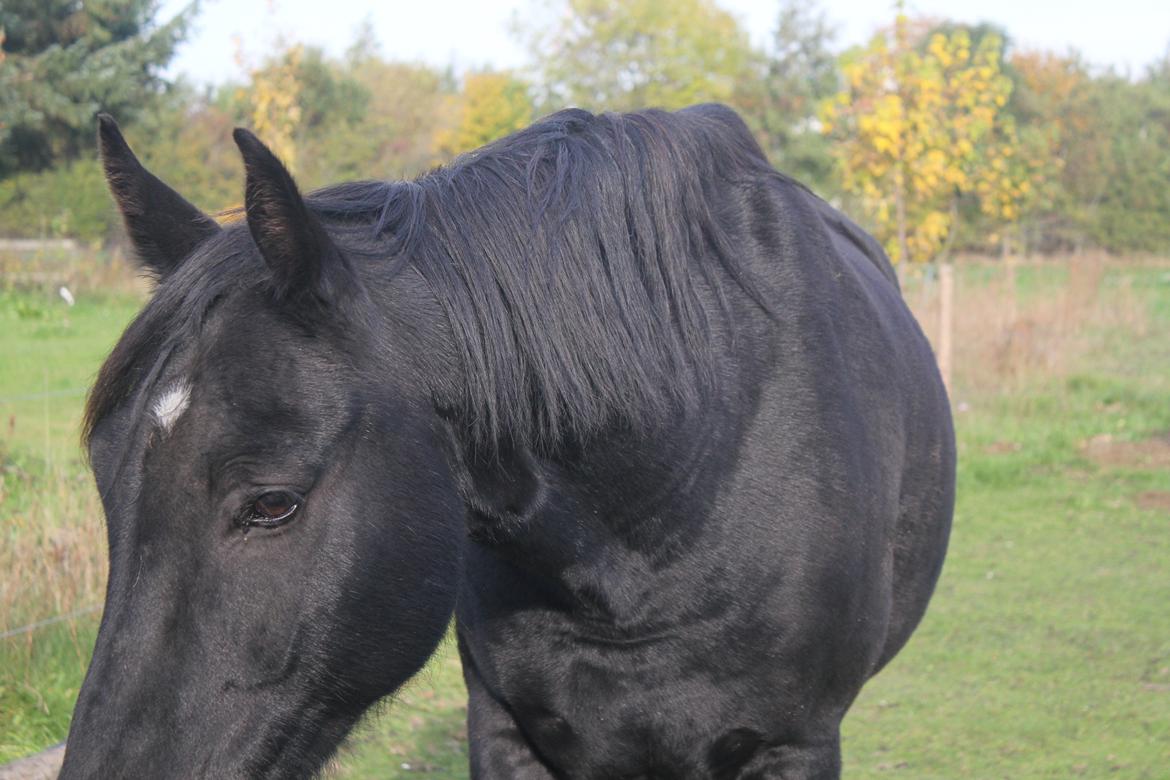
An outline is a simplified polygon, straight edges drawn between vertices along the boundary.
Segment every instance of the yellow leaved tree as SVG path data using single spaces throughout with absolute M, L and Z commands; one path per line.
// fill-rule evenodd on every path
M 527 83 L 506 72 L 485 71 L 466 74 L 461 92 L 453 97 L 456 107 L 454 124 L 439 131 L 436 146 L 442 155 L 452 156 L 475 149 L 501 137 L 527 126 L 533 119 L 534 108 Z
M 282 161 L 290 171 L 296 172 L 296 132 L 300 124 L 301 116 L 300 98 L 301 84 L 298 76 L 304 51 L 299 43 L 286 48 L 277 56 L 268 61 L 264 66 L 251 71 L 251 82 L 247 90 L 247 98 L 250 109 L 251 128 Z
M 877 34 L 868 45 L 843 56 L 844 88 L 820 107 L 824 131 L 835 137 L 835 153 L 845 189 L 859 196 L 893 260 L 930 261 L 945 247 L 957 220 L 960 195 L 975 197 L 983 214 L 999 224 L 1013 222 L 1030 185 L 1026 167 L 1015 159 L 1018 145 L 1014 123 L 1005 109 L 1013 84 L 1002 71 L 1000 60 L 1001 41 L 993 34 L 986 34 L 974 45 L 966 29 L 914 36 L 909 19 L 900 13 L 891 32 Z

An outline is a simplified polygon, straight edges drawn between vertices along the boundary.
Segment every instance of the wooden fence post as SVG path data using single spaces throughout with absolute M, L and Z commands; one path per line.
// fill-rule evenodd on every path
M 942 378 L 948 390 L 952 387 L 953 347 L 953 323 L 954 285 L 953 264 L 946 262 L 939 265 L 939 326 L 938 359 L 939 367 Z

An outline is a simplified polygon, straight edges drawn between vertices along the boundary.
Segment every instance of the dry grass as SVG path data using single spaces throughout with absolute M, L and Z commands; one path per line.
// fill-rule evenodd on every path
M 71 250 L 52 248 L 27 252 L 0 251 L 0 277 L 4 287 L 19 289 L 46 289 L 55 293 L 58 287 L 65 286 L 75 294 L 100 294 L 104 296 L 144 296 L 149 292 L 150 282 L 141 275 L 123 250 L 117 249 L 110 252 L 94 248 L 81 248 Z
M 105 533 L 100 504 L 89 476 L 76 465 L 52 469 L 46 474 L 34 474 L 0 455 L 6 478 L 0 485 L 0 506 L 5 506 L 3 544 L 0 548 L 0 569 L 6 573 L 0 583 L 0 632 L 101 604 L 106 576 Z
M 0 466 L 4 471 L 0 486 L 0 592 L 0 632 L 7 634 L 0 641 L 0 763 L 62 740 L 91 651 L 106 578 L 104 526 L 99 504 L 87 472 L 77 460 L 47 466 L 39 459 L 24 456 L 6 457 L 0 444 Z
M 954 389 L 962 396 L 1014 390 L 1042 376 L 1065 376 L 1108 333 L 1124 330 L 1138 340 L 1148 336 L 1149 322 L 1144 301 L 1124 276 L 1119 287 L 1102 296 L 1102 287 L 1112 260 L 1104 255 L 1087 255 L 1019 266 L 981 260 L 960 261 L 956 281 L 953 341 Z M 906 273 L 905 295 L 932 344 L 938 344 L 939 322 L 938 284 L 925 273 Z

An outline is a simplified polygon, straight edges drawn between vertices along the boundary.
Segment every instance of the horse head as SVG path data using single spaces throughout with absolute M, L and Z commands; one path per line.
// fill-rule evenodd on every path
M 397 322 L 375 298 L 410 295 L 414 277 L 403 275 L 398 286 L 370 286 L 346 246 L 345 226 L 331 226 L 311 210 L 282 163 L 247 130 L 234 134 L 246 169 L 244 221 L 219 225 L 146 170 L 132 153 L 112 119 L 101 116 L 99 136 L 106 176 L 140 261 L 159 280 L 154 294 L 105 363 L 89 401 L 87 439 L 90 458 L 107 521 L 110 569 L 104 611 L 92 661 L 76 705 L 61 777 L 303 777 L 316 771 L 364 711 L 419 670 L 443 636 L 454 605 L 462 509 L 453 492 L 432 398 L 417 368 L 408 323 Z

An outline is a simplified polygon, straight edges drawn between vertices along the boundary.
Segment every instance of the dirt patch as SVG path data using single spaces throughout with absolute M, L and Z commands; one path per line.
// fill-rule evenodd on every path
M 1146 491 L 1137 495 L 1134 500 L 1136 505 L 1141 509 L 1151 511 L 1164 511 L 1170 514 L 1170 491 Z
M 1017 452 L 1022 449 L 1022 445 L 1018 442 L 1006 441 L 997 441 L 985 445 L 982 449 L 984 453 L 996 455 L 1007 454 Z
M 1099 465 L 1110 467 L 1134 467 L 1162 469 L 1170 469 L 1170 430 L 1141 441 L 1127 441 L 1115 439 L 1111 434 L 1100 434 L 1083 442 L 1082 449 L 1086 456 Z

